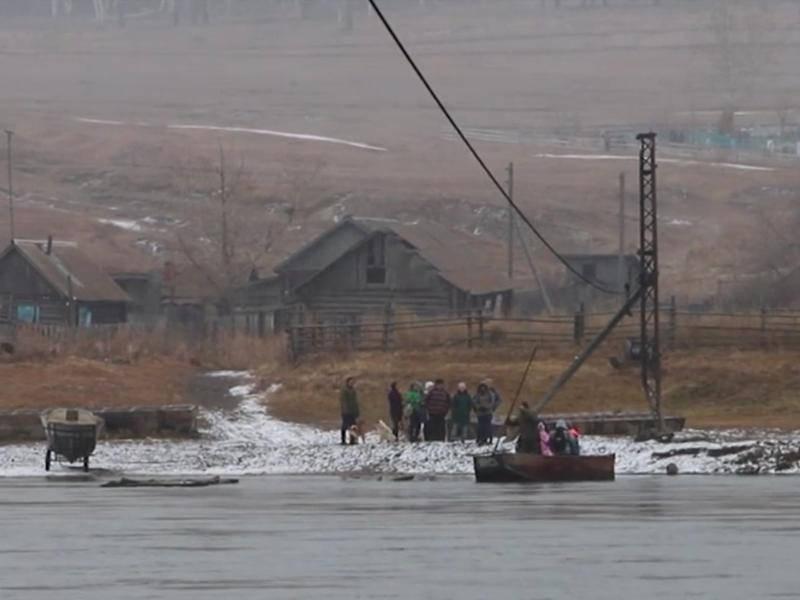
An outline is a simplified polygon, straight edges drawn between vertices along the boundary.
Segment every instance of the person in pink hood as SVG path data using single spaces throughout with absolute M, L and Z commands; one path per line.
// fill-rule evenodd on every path
M 539 422 L 538 426 L 540 447 L 542 456 L 553 456 L 553 453 L 550 447 L 550 437 L 544 422 Z

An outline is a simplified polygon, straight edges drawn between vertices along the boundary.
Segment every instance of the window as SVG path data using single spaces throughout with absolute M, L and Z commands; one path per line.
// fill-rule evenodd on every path
M 39 323 L 39 308 L 37 305 L 27 304 L 19 304 L 16 308 L 16 317 L 17 321 L 29 323 Z
M 385 237 L 382 235 L 377 235 L 368 241 L 367 250 L 366 283 L 370 285 L 384 285 L 386 281 L 385 254 Z
M 584 278 L 590 281 L 597 281 L 597 267 L 595 263 L 589 263 L 581 265 L 581 273 Z

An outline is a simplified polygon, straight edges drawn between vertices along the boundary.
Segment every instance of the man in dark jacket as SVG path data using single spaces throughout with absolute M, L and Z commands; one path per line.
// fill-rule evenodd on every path
M 522 453 L 541 454 L 539 427 L 538 429 L 539 420 L 537 416 L 526 401 L 523 401 L 517 418 L 516 423 L 519 427 L 519 436 L 516 448 L 517 452 Z
M 347 432 L 352 426 L 356 425 L 360 414 L 358 399 L 355 387 L 355 377 L 348 377 L 340 394 L 340 404 L 342 420 L 341 429 L 341 444 L 347 444 Z
M 390 416 L 392 423 L 392 431 L 396 441 L 399 439 L 399 431 L 403 416 L 403 408 L 404 400 L 400 391 L 398 390 L 396 382 L 391 382 L 389 390 L 387 400 L 388 398 Z
M 428 414 L 428 420 L 425 426 L 425 441 L 445 441 L 446 435 L 446 431 L 445 418 L 450 409 L 451 403 L 451 398 L 444 386 L 444 381 L 441 379 L 437 379 L 432 390 L 426 395 L 424 403 Z
M 472 398 L 467 389 L 467 384 L 463 382 L 458 384 L 458 390 L 454 395 L 452 399 L 451 419 L 452 427 L 450 436 L 450 440 L 459 440 L 464 441 L 468 436 L 472 406 Z

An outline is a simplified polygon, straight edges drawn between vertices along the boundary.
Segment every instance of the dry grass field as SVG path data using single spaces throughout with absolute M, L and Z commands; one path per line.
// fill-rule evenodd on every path
M 260 372 L 265 382 L 281 381 L 284 387 L 269 400 L 270 411 L 278 417 L 296 421 L 334 426 L 338 417 L 338 390 L 347 376 L 357 376 L 363 415 L 370 422 L 388 418 L 386 391 L 389 382 L 398 381 L 404 388 L 409 382 L 443 377 L 452 390 L 459 381 L 466 381 L 472 390 L 482 378 L 491 377 L 506 401 L 503 410 L 507 410 L 528 359 L 528 351 L 488 347 L 481 349 L 443 349 L 327 356 L 301 363 L 298 367 L 266 367 Z M 664 398 L 666 412 L 687 417 L 690 427 L 772 427 L 788 429 L 800 429 L 800 351 L 739 351 L 725 350 L 678 351 L 665 355 Z M 577 374 L 548 409 L 553 412 L 647 410 L 636 369 L 613 370 L 607 362 L 608 354 L 601 352 Z M 538 354 L 523 392 L 523 398 L 537 399 L 569 363 L 572 356 L 562 351 L 542 350 Z

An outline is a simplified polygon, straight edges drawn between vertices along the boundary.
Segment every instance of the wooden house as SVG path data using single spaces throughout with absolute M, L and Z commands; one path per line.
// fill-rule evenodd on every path
M 508 311 L 511 307 L 512 287 L 501 265 L 493 263 L 495 244 L 491 241 L 461 233 L 439 224 L 424 220 L 408 223 L 385 219 L 346 218 L 275 267 L 277 278 L 268 285 L 272 298 L 280 298 L 284 306 L 299 306 L 316 313 L 359 313 L 382 310 L 388 305 L 420 314 L 451 314 L 477 308 Z
M 17 241 L 7 246 L 0 255 L 0 301 L 13 320 L 34 323 L 88 326 L 96 324 L 120 323 L 127 321 L 127 307 L 131 300 L 106 272 L 84 254 L 73 244 L 55 244 L 49 240 L 44 242 Z

